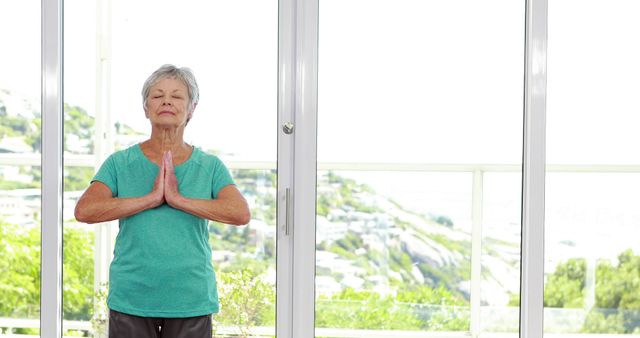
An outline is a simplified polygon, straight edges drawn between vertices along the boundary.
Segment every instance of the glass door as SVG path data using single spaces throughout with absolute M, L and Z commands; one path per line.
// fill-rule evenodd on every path
M 315 319 L 316 337 L 420 336 L 422 331 L 450 331 L 461 335 L 506 332 L 517 336 L 520 279 L 521 197 L 525 1 L 449 1 L 319 0 L 318 149 L 316 236 Z
M 640 105 L 638 101 L 640 69 L 640 45 L 635 37 L 640 30 L 640 22 L 635 18 L 640 11 L 640 4 L 636 1 L 615 0 L 609 1 L 549 1 L 548 89 L 546 199 L 544 319 L 545 332 L 552 335 L 631 334 L 640 331 L 640 246 L 636 240 L 640 232 L 640 195 L 640 154 L 637 150 L 640 139 L 637 127 L 640 123 Z
M 277 116 L 278 1 L 245 0 L 241 1 L 144 1 L 126 2 L 105 0 L 85 1 L 65 1 L 65 188 L 65 211 L 72 211 L 78 197 L 88 185 L 96 170 L 110 154 L 136 145 L 149 137 L 151 128 L 143 110 L 141 91 L 145 79 L 164 63 L 193 69 L 200 91 L 200 100 L 192 118 L 185 130 L 185 142 L 219 158 L 228 167 L 237 186 L 249 203 L 252 217 L 248 225 L 239 227 L 215 222 L 209 222 L 208 233 L 222 310 L 213 318 L 215 336 L 258 334 L 275 335 L 276 225 L 276 172 L 277 136 L 274 132 Z M 65 257 L 65 322 L 65 330 L 98 336 L 104 334 L 107 323 L 105 297 L 108 292 L 108 272 L 118 228 L 118 222 L 92 225 L 77 223 L 71 213 L 65 213 L 65 250 L 75 250 Z

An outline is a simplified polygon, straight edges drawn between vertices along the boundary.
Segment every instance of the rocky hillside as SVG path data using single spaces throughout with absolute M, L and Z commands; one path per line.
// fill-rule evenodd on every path
M 319 172 L 317 206 L 317 291 L 322 294 L 332 294 L 348 287 L 358 290 L 372 290 L 385 294 L 394 293 L 399 285 L 416 285 L 443 286 L 453 293 L 469 299 L 471 260 L 471 234 L 455 226 L 449 217 L 419 213 L 405 208 L 388 197 L 380 195 L 370 187 L 354 180 L 342 177 L 333 172 Z M 253 252 L 259 260 L 271 265 L 274 259 L 275 247 L 262 241 L 263 248 L 249 247 L 260 244 L 250 238 L 262 230 L 262 238 L 275 238 L 275 173 L 256 170 L 235 170 L 233 175 L 252 205 L 253 224 L 263 223 L 264 228 L 237 229 L 212 225 L 212 236 L 227 243 L 219 244 L 217 248 L 240 252 Z M 506 304 L 510 293 L 517 293 L 519 285 L 519 243 L 484 237 L 483 242 L 482 273 L 482 297 L 487 304 Z M 18 99 L 5 90 L 0 91 L 0 152 L 38 152 L 40 141 L 40 117 L 38 105 L 24 99 Z M 77 153 L 90 153 L 93 146 L 93 118 L 82 108 L 65 105 L 65 150 Z M 117 125 L 120 134 L 137 134 L 130 127 Z M 76 179 L 81 187 L 92 172 L 87 172 Z M 73 182 L 73 176 L 64 178 Z
M 456 228 L 448 217 L 420 214 L 404 208 L 387 197 L 376 194 L 370 187 L 329 172 L 318 178 L 318 206 L 317 237 L 318 275 L 322 277 L 323 284 L 318 285 L 319 291 L 331 292 L 339 285 L 390 292 L 394 292 L 394 285 L 407 284 L 426 284 L 434 287 L 444 286 L 451 291 L 462 295 L 468 299 L 471 264 L 471 234 Z M 517 292 L 519 276 L 519 243 L 509 243 L 499 240 L 485 237 L 483 241 L 482 276 L 483 297 L 486 303 L 507 303 L 509 294 Z

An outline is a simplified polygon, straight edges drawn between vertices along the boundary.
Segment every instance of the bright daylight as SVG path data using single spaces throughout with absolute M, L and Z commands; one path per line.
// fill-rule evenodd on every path
M 525 0 L 318 0 L 318 61 L 316 215 L 303 226 L 315 226 L 315 337 L 518 337 L 520 325 L 525 4 Z M 89 224 L 77 221 L 73 210 L 108 155 L 139 144 L 152 137 L 152 121 L 146 118 L 141 92 L 148 76 L 164 63 L 191 68 L 198 82 L 201 97 L 184 132 L 184 142 L 223 162 L 251 211 L 250 222 L 238 226 L 210 220 L 202 225 L 217 283 L 220 311 L 211 317 L 211 337 L 276 337 L 277 248 L 278 168 L 278 0 L 204 1 L 65 0 L 64 5 L 64 55 L 63 336 L 68 337 L 108 337 L 110 270 L 120 229 L 118 220 Z M 559 338 L 600 334 L 609 337 L 640 333 L 640 151 L 640 42 L 640 2 L 633 0 L 548 0 L 544 246 L 544 333 Z M 25 0 L 0 3 L 0 318 L 0 337 L 40 337 L 42 165 L 41 62 L 41 2 Z M 170 16 L 172 25 L 158 24 L 158 18 Z

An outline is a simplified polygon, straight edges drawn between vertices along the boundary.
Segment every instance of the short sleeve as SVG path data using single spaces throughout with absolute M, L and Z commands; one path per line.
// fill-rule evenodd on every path
M 108 186 L 112 192 L 112 197 L 117 197 L 118 194 L 116 169 L 115 160 L 113 154 L 107 158 L 91 181 L 91 183 L 98 181 Z
M 216 158 L 216 163 L 214 167 L 213 177 L 212 182 L 212 198 L 216 199 L 220 190 L 226 186 L 235 184 L 229 171 L 222 161 Z

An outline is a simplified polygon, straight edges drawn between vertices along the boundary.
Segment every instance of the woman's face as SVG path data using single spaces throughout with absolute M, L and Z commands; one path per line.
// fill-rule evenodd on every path
M 188 106 L 189 97 L 186 85 L 181 81 L 172 77 L 168 77 L 160 80 L 154 85 L 150 89 L 145 109 L 145 114 L 150 120 L 152 124 L 167 127 L 177 127 L 186 124 L 187 120 L 191 118 L 192 111 L 189 111 Z

